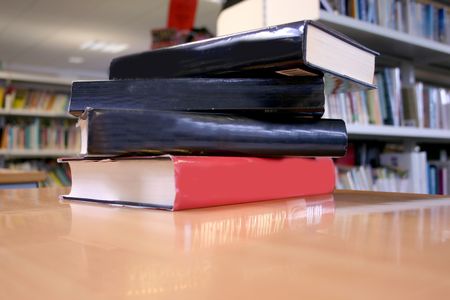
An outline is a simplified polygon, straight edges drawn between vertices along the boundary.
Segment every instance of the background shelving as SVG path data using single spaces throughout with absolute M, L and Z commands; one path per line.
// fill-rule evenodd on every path
M 427 117 L 436 117 L 435 113 L 424 112 L 417 118 L 421 123 L 404 114 L 415 101 L 413 90 L 419 80 L 426 87 L 450 88 L 450 14 L 448 1 L 394 0 L 377 1 L 367 0 L 248 0 L 245 4 L 233 6 L 222 12 L 218 22 L 218 33 L 222 34 L 297 21 L 301 19 L 314 19 L 349 36 L 364 45 L 379 52 L 377 63 L 377 72 L 384 72 L 382 68 L 390 68 L 389 72 L 376 79 L 386 81 L 379 85 L 384 88 L 392 88 L 386 99 L 381 99 L 380 104 L 391 106 L 391 113 L 384 105 L 382 116 L 374 119 L 373 108 L 367 115 L 362 116 L 359 104 L 350 100 L 327 97 L 326 117 L 341 118 L 346 120 L 350 142 L 359 144 L 354 151 L 349 151 L 348 156 L 336 161 L 340 166 L 338 174 L 338 188 L 367 189 L 418 192 L 449 192 L 450 181 L 442 178 L 450 178 L 450 169 L 446 151 L 450 145 L 450 135 L 449 124 L 438 121 L 431 123 L 421 122 Z M 397 169 L 399 160 L 410 163 L 406 170 Z M 410 190 L 418 182 L 425 183 L 420 190 Z M 450 118 L 447 111 L 438 117 L 447 122 Z M 386 149 L 395 153 L 394 158 L 382 154 Z M 246 16 L 245 20 L 238 22 L 234 20 L 239 16 Z M 433 177 L 441 180 L 434 183 L 429 179 Z M 418 170 L 425 177 L 416 177 Z M 414 15 L 407 15 L 413 11 L 418 13 Z M 434 21 L 432 12 L 437 12 Z M 445 99 L 444 107 L 450 102 Z M 395 143 L 393 147 L 385 142 Z M 367 105 L 362 111 L 368 112 Z M 385 165 L 381 165 L 381 156 Z M 403 162 L 402 167 L 409 164 Z M 441 107 L 437 105 L 433 109 Z
M 0 149 L 0 155 L 6 159 L 30 158 L 55 158 L 62 157 L 75 156 L 80 153 L 76 151 L 46 150 L 22 150 L 24 149 L 16 150 L 12 150 Z
M 70 184 L 67 170 L 61 165 L 56 164 L 55 158 L 73 156 L 79 154 L 79 134 L 75 128 L 76 119 L 66 112 L 72 80 L 64 78 L 0 71 L 0 86 L 2 90 L 0 102 L 0 166 L 17 169 L 47 171 L 48 177 L 43 185 L 65 185 Z
M 50 76 L 35 74 L 29 74 L 10 71 L 0 71 L 0 79 L 7 81 L 12 81 L 28 83 L 49 84 L 53 86 L 57 85 L 64 87 L 70 87 L 70 86 L 74 79 L 59 77 Z
M 75 117 L 65 112 L 52 112 L 36 110 L 12 109 L 10 110 L 0 109 L 0 116 L 18 116 L 37 117 L 56 118 L 60 118 L 75 119 Z
M 381 139 L 385 141 L 388 140 L 399 140 L 435 143 L 450 143 L 450 130 L 408 127 L 381 125 L 369 125 L 347 124 L 347 129 L 350 139 Z
M 391 56 L 396 58 L 409 60 L 418 65 L 431 65 L 444 63 L 438 67 L 450 67 L 449 54 L 450 56 L 450 45 L 440 42 L 416 36 L 403 32 L 373 24 L 350 17 L 327 12 L 321 10 L 319 21 L 353 38 L 364 45 L 379 52 L 382 56 Z

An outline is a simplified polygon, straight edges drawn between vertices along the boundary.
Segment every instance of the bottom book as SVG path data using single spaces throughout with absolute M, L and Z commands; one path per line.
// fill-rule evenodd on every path
M 299 158 L 295 157 L 273 158 L 240 157 L 176 156 L 155 156 L 151 157 L 71 158 L 63 158 L 58 161 L 70 164 L 72 183 L 70 195 L 61 196 L 65 199 L 81 200 L 123 205 L 148 207 L 171 210 L 177 210 L 251 202 L 312 195 L 329 194 L 334 190 L 335 180 L 335 170 L 333 161 L 329 158 Z

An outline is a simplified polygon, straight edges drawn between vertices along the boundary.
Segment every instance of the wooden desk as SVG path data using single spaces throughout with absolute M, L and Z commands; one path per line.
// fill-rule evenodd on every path
M 429 196 L 381 193 L 341 192 L 336 195 L 276 201 L 178 212 L 174 213 L 162 211 L 105 206 L 79 202 L 63 202 L 58 200 L 58 195 L 67 191 L 62 189 L 0 190 L 0 299 L 283 299 L 448 299 L 450 292 L 450 199 Z
M 0 169 L 0 189 L 13 188 L 34 188 L 38 187 L 39 182 L 43 181 L 47 178 L 47 174 L 45 172 L 37 171 L 27 171 L 4 169 Z

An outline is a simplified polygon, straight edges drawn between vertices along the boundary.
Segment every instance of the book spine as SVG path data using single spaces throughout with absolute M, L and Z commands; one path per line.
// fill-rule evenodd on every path
M 173 210 L 181 210 L 186 209 L 266 200 L 295 197 L 310 195 L 329 194 L 334 190 L 335 178 L 334 164 L 330 158 L 309 159 L 305 158 L 284 158 L 276 160 L 261 158 L 249 158 L 241 157 L 211 160 L 206 160 L 199 157 L 178 157 L 173 157 L 175 169 L 177 192 Z M 235 187 L 230 190 L 230 186 Z
M 225 155 L 316 156 L 340 156 L 345 153 L 347 138 L 345 123 L 341 120 L 307 120 L 293 116 L 278 116 L 271 118 L 252 115 L 248 116 L 227 114 L 184 113 L 156 111 L 89 110 L 87 114 L 87 154 L 101 154 L 146 153 L 160 154 L 164 153 L 179 155 L 185 154 L 194 155 Z
M 190 43 L 174 47 L 120 57 L 112 60 L 109 71 L 110 79 L 169 77 L 201 76 L 205 74 L 221 74 L 245 71 L 247 65 L 264 70 L 272 70 L 289 69 L 299 66 L 299 62 L 303 61 L 303 49 L 305 22 L 292 23 L 235 35 L 226 40 L 220 38 L 207 40 L 196 43 Z M 261 42 L 260 36 L 265 33 L 269 33 L 271 38 Z M 271 47 L 266 47 L 264 51 L 260 51 L 260 46 L 270 42 Z M 213 47 L 215 51 L 210 51 Z
M 295 77 L 291 78 L 185 78 L 134 80 L 97 81 L 89 82 L 73 82 L 69 111 L 74 115 L 79 115 L 88 107 L 98 109 L 130 109 L 196 111 L 264 111 L 268 112 L 281 111 L 294 111 L 309 116 L 322 116 L 324 108 L 324 81 L 322 77 Z

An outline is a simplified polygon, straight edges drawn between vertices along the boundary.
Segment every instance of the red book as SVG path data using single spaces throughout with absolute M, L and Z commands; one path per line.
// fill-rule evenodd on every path
M 72 188 L 70 194 L 62 198 L 104 202 L 115 204 L 150 207 L 173 210 L 178 210 L 286 198 L 330 193 L 334 190 L 335 172 L 333 161 L 328 158 L 296 158 L 292 157 L 278 158 L 188 156 L 160 156 L 156 157 L 132 157 L 97 160 L 87 159 L 61 159 L 60 162 L 69 162 L 72 178 Z

